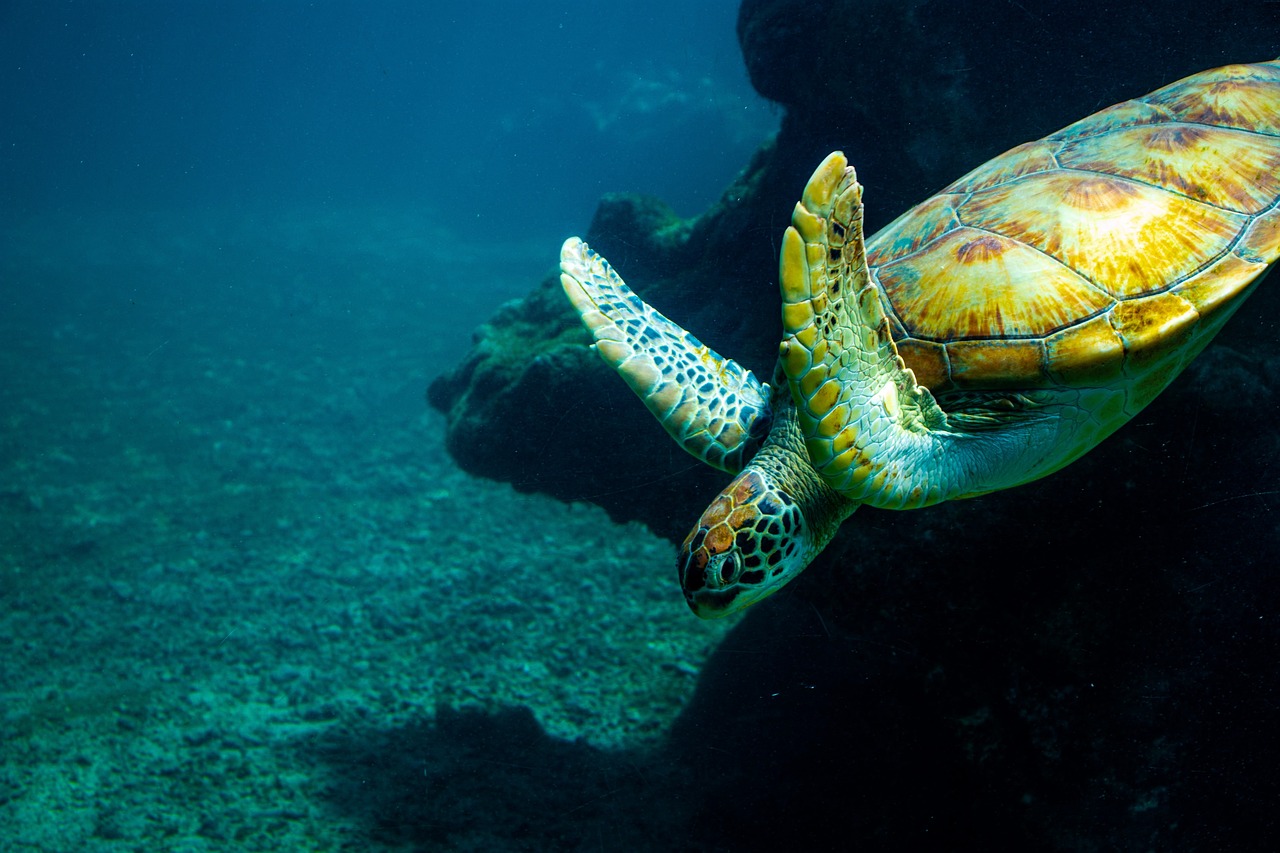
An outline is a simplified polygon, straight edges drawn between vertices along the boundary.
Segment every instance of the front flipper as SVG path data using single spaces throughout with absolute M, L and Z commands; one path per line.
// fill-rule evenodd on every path
M 648 305 L 629 288 L 604 259 L 576 237 L 566 241 L 561 251 L 562 288 L 596 341 L 594 347 L 606 363 L 615 369 L 682 448 L 702 461 L 731 473 L 739 472 L 761 445 L 771 425 L 770 388 L 734 361 L 722 357 Z
M 902 510 L 1008 487 L 1048 472 L 1040 469 L 1057 441 L 1057 421 L 1041 414 L 997 419 L 975 430 L 963 419 L 950 420 L 929 391 L 919 385 L 898 354 L 878 290 L 866 265 L 861 188 L 842 154 L 834 152 L 816 169 L 783 237 L 780 262 L 784 333 L 780 362 L 789 382 L 811 463 L 831 488 L 855 502 Z

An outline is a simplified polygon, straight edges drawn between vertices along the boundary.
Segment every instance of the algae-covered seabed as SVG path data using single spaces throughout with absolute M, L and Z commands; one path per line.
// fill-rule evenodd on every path
M 14 850 L 391 849 L 432 837 L 443 847 L 489 849 L 503 838 L 515 845 L 538 820 L 611 822 L 590 836 L 621 844 L 627 833 L 610 815 L 636 806 L 608 800 L 620 755 L 642 755 L 657 743 L 692 693 L 699 665 L 727 627 L 690 616 L 674 584 L 674 548 L 637 526 L 616 526 L 589 503 L 563 504 L 460 473 L 443 451 L 443 421 L 422 402 L 427 381 L 455 360 L 475 324 L 550 269 L 557 246 L 472 240 L 411 214 L 318 211 L 286 215 L 138 213 L 49 218 L 6 226 L 0 265 L 0 754 L 0 837 Z M 508 762 L 516 779 L 546 791 L 508 791 L 489 769 Z

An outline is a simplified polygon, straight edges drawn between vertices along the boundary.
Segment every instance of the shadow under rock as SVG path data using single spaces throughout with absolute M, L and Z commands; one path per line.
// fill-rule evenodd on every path
M 333 773 L 327 796 L 338 810 L 366 821 L 371 842 L 422 849 L 549 850 L 843 850 L 855 838 L 863 849 L 887 848 L 911 839 L 920 850 L 933 838 L 951 848 L 968 840 L 1000 840 L 989 824 L 992 815 L 970 812 L 971 800 L 953 796 L 975 780 L 920 689 L 899 674 L 902 649 L 872 649 L 832 639 L 814 608 L 795 597 L 780 597 L 773 607 L 757 609 L 735 628 L 706 665 L 695 696 L 662 748 L 650 751 L 608 751 L 548 736 L 527 708 L 508 708 L 496 713 L 440 709 L 435 718 L 396 729 L 349 730 L 322 738 L 314 748 Z
M 569 742 L 547 735 L 528 708 L 514 707 L 491 713 L 475 710 L 439 709 L 434 718 L 395 729 L 360 729 L 321 739 L 316 745 L 320 759 L 330 765 L 333 777 L 327 796 L 337 809 L 366 822 L 371 842 L 427 850 L 550 850 L 583 851 L 688 849 L 681 834 L 685 821 L 676 770 L 662 755 L 602 750 L 581 742 Z
M 896 791 L 927 808 L 938 801 L 916 777 L 926 768 L 894 761 L 895 732 L 918 731 L 919 720 L 872 701 L 856 701 L 847 671 L 833 690 L 828 673 L 841 671 L 841 654 L 830 654 L 831 644 L 814 638 L 807 624 L 790 643 L 743 655 L 733 642 L 717 655 L 716 673 L 666 747 L 653 752 L 611 751 L 549 737 L 526 708 L 510 708 L 494 713 L 441 709 L 434 719 L 395 729 L 362 729 L 324 737 L 313 746 L 332 774 L 326 797 L 337 810 L 364 822 L 370 843 L 424 850 L 496 850 L 651 851 L 773 849 L 825 849 L 849 831 L 861 834 L 873 816 L 832 820 L 849 812 L 859 784 L 868 800 Z M 773 619 L 797 621 L 792 607 L 769 611 Z M 911 736 L 921 748 L 931 744 L 916 733 Z M 947 778 L 935 764 L 935 779 Z M 932 824 L 922 815 L 922 833 Z M 805 662 L 797 671 L 795 654 Z

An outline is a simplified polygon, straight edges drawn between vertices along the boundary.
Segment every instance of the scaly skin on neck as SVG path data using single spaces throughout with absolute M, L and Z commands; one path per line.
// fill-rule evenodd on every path
M 822 481 L 810 464 L 793 406 L 778 406 L 778 419 L 765 445 L 709 506 L 682 545 L 678 566 L 685 598 L 696 615 L 705 618 L 725 616 L 757 602 L 793 579 L 831 541 L 840 525 L 859 505 L 839 495 Z

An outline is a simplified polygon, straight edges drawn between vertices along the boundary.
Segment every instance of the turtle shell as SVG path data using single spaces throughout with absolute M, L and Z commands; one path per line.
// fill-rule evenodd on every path
M 986 163 L 898 218 L 868 241 L 868 261 L 890 320 L 901 356 L 920 382 L 936 392 L 1131 385 L 1132 400 L 1145 405 L 1204 347 L 1280 253 L 1280 60 L 1210 70 L 1098 112 L 1044 139 L 1021 145 Z

